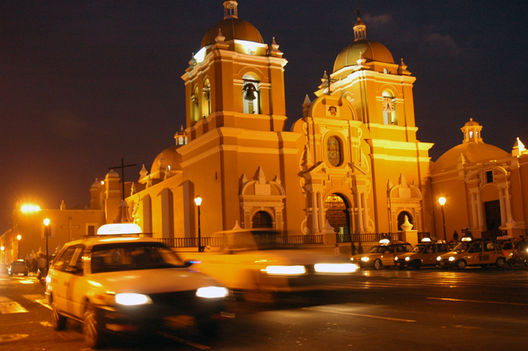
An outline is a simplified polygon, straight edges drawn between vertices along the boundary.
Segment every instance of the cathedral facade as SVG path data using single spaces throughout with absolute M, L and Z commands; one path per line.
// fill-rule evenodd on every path
M 512 154 L 483 142 L 480 125 L 472 120 L 463 127 L 464 142 L 448 151 L 435 162 L 430 161 L 429 150 L 434 144 L 418 141 L 414 112 L 413 85 L 416 80 L 402 59 L 395 61 L 390 51 L 381 43 L 367 39 L 367 27 L 358 16 L 353 28 L 354 36 L 336 56 L 332 72 L 324 75 L 312 101 L 306 96 L 302 115 L 287 124 L 285 101 L 284 72 L 287 62 L 276 41 L 265 43 L 259 31 L 249 22 L 238 17 L 237 1 L 224 1 L 224 18 L 204 33 L 200 49 L 192 58 L 182 77 L 185 86 L 186 124 L 175 135 L 175 143 L 157 155 L 149 170 L 144 165 L 138 181 L 126 184 L 126 199 L 132 219 L 147 233 L 159 238 L 195 238 L 198 232 L 207 235 L 239 226 L 243 228 L 268 228 L 291 235 L 394 233 L 399 231 L 407 219 L 418 232 L 429 232 L 434 238 L 452 240 L 454 231 L 470 230 L 476 236 L 489 232 L 525 235 L 528 229 L 528 154 L 519 139 Z M 118 213 L 121 195 L 119 174 L 111 171 L 103 182 L 96 181 L 91 188 L 92 208 L 104 208 L 107 222 L 112 222 Z M 438 204 L 438 198 L 445 198 L 444 207 Z M 201 202 L 198 208 L 194 200 L 199 197 Z
M 359 17 L 354 27 L 355 38 L 336 57 L 332 74 L 324 76 L 312 102 L 307 96 L 303 105 L 303 116 L 297 119 L 290 130 L 286 130 L 284 72 L 287 62 L 274 39 L 269 45 L 264 42 L 260 33 L 251 23 L 239 18 L 236 1 L 224 1 L 224 18 L 204 34 L 199 52 L 194 55 L 182 77 L 186 90 L 186 127 L 175 134 L 176 144 L 159 153 L 149 170 L 144 167 L 126 200 L 134 220 L 144 231 L 158 237 L 195 237 L 197 229 L 195 197 L 201 197 L 201 232 L 209 234 L 239 225 L 243 228 L 266 227 L 290 234 L 322 234 L 331 226 L 336 233 L 344 234 L 398 231 L 406 216 L 418 231 L 428 231 L 432 229 L 431 210 L 427 205 L 429 168 L 428 150 L 433 144 L 417 141 L 412 89 L 415 79 L 402 60 L 396 64 L 391 53 L 383 44 L 366 39 L 366 26 Z M 92 189 L 93 197 L 109 203 L 109 195 L 97 195 L 108 190 L 108 186 L 95 183 Z M 110 182 L 115 178 L 114 174 L 107 177 Z

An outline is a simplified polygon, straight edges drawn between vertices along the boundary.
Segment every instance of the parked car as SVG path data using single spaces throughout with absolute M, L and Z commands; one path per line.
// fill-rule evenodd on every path
M 455 267 L 461 270 L 465 269 L 468 266 L 480 266 L 495 265 L 500 268 L 504 267 L 506 262 L 506 258 L 498 243 L 494 241 L 487 241 L 480 239 L 463 241 L 451 251 L 438 256 L 437 261 L 440 266 L 446 268 Z
M 28 276 L 29 271 L 26 263 L 23 259 L 19 259 L 17 260 L 12 262 L 9 267 L 8 269 L 8 273 L 10 276 L 17 275 L 21 275 Z
M 283 238 L 279 233 L 262 230 L 256 230 L 236 229 L 215 234 L 223 244 L 220 248 L 205 253 L 191 252 L 185 254 L 187 258 L 198 262 L 192 268 L 212 276 L 226 286 L 245 297 L 264 296 L 268 299 L 273 299 L 276 292 L 298 292 L 302 291 L 332 289 L 332 283 L 342 283 L 350 279 L 359 268 L 356 264 L 351 263 L 345 256 L 335 256 L 318 251 L 284 243 Z
M 392 242 L 387 239 L 381 239 L 379 244 L 374 246 L 366 253 L 355 255 L 351 257 L 351 261 L 356 263 L 363 268 L 372 268 L 378 270 L 384 267 L 394 267 L 395 265 L 394 259 L 395 257 L 412 251 L 412 245 L 406 242 L 396 241 Z
M 90 347 L 97 348 L 104 344 L 109 333 L 147 333 L 167 327 L 188 327 L 195 326 L 205 333 L 213 332 L 217 322 L 222 316 L 225 300 L 228 295 L 228 290 L 213 279 L 193 269 L 171 250 L 159 242 L 137 236 L 105 236 L 85 239 L 67 243 L 59 252 L 53 261 L 46 279 L 46 291 L 52 311 L 52 324 L 56 330 L 65 329 L 67 317 L 82 322 L 85 341 Z
M 444 241 L 437 241 L 433 242 L 428 238 L 423 238 L 429 240 L 424 240 L 413 248 L 411 252 L 404 253 L 395 257 L 394 262 L 400 269 L 409 268 L 418 269 L 422 266 L 435 266 L 439 264 L 436 259 L 438 255 L 450 251 L 449 245 Z

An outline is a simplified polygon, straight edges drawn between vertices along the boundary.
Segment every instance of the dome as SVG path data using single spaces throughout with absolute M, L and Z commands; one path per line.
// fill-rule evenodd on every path
M 215 43 L 215 39 L 217 36 L 220 28 L 225 37 L 225 41 L 227 41 L 235 39 L 263 43 L 263 39 L 259 31 L 250 22 L 237 18 L 233 17 L 223 19 L 210 29 L 202 38 L 201 47 L 204 47 Z
M 179 146 L 172 146 L 167 148 L 157 155 L 152 164 L 150 174 L 153 175 L 166 170 L 169 165 L 172 170 L 180 169 L 180 165 L 179 162 L 180 156 L 177 150 Z
M 468 142 L 461 144 L 454 147 L 442 154 L 433 165 L 432 169 L 433 173 L 455 169 L 461 154 L 463 155 L 468 162 L 475 163 L 505 158 L 510 156 L 509 153 L 495 146 L 481 142 L 479 143 Z
M 387 63 L 394 63 L 393 57 L 390 51 L 382 44 L 378 42 L 365 39 L 356 41 L 341 51 L 338 55 L 334 63 L 333 72 L 337 71 L 344 67 L 357 65 L 357 61 L 360 57 L 361 53 L 366 61 L 375 61 Z

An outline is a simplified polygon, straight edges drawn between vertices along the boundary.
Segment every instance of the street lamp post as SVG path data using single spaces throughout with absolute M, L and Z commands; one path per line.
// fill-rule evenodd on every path
M 19 233 L 16 238 L 18 242 L 17 258 L 20 259 L 20 241 L 22 237 Z
M 447 241 L 446 230 L 446 226 L 445 215 L 444 206 L 446 203 L 446 198 L 442 196 L 438 198 L 438 203 L 440 204 L 442 215 L 443 226 L 443 230 L 444 240 Z
M 202 202 L 202 198 L 198 196 L 194 200 L 196 207 L 197 205 L 198 217 L 198 250 L 199 252 L 203 252 L 203 248 L 201 244 L 201 234 L 200 215 L 200 209 Z
M 49 259 L 48 244 L 48 240 L 50 233 L 50 225 L 51 221 L 49 218 L 45 218 L 43 221 L 44 227 L 45 225 L 44 232 L 45 239 L 46 259 L 46 274 L 47 274 L 49 267 Z

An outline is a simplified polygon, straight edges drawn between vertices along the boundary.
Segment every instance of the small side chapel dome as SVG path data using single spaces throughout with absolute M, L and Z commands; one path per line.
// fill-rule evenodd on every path
M 358 12 L 357 20 L 354 26 L 354 42 L 342 50 L 337 56 L 334 63 L 333 72 L 336 72 L 344 67 L 356 65 L 361 56 L 368 62 L 373 61 L 388 63 L 394 63 L 393 57 L 390 51 L 382 44 L 378 42 L 369 40 L 366 39 L 366 25 L 361 20 Z
M 237 1 L 234 1 L 224 1 L 223 5 L 224 7 L 224 19 L 219 22 L 206 32 L 202 39 L 201 48 L 215 43 L 215 39 L 218 34 L 220 29 L 223 36 L 225 36 L 225 41 L 228 41 L 236 39 L 260 43 L 264 43 L 262 36 L 257 28 L 247 21 L 238 18 L 237 5 L 238 5 Z
M 468 122 L 465 123 L 461 130 L 464 135 L 464 138 L 462 143 L 450 149 L 440 156 L 434 163 L 432 169 L 432 173 L 455 169 L 460 158 L 462 155 L 467 162 L 472 163 L 484 162 L 490 160 L 497 160 L 509 157 L 509 153 L 493 145 L 484 143 L 481 132 L 483 126 L 471 118 Z
M 180 156 L 177 150 L 179 147 L 177 144 L 176 146 L 172 146 L 165 149 L 157 155 L 152 164 L 150 174 L 155 177 L 158 174 L 165 171 L 169 166 L 171 170 L 176 170 L 180 169 Z

